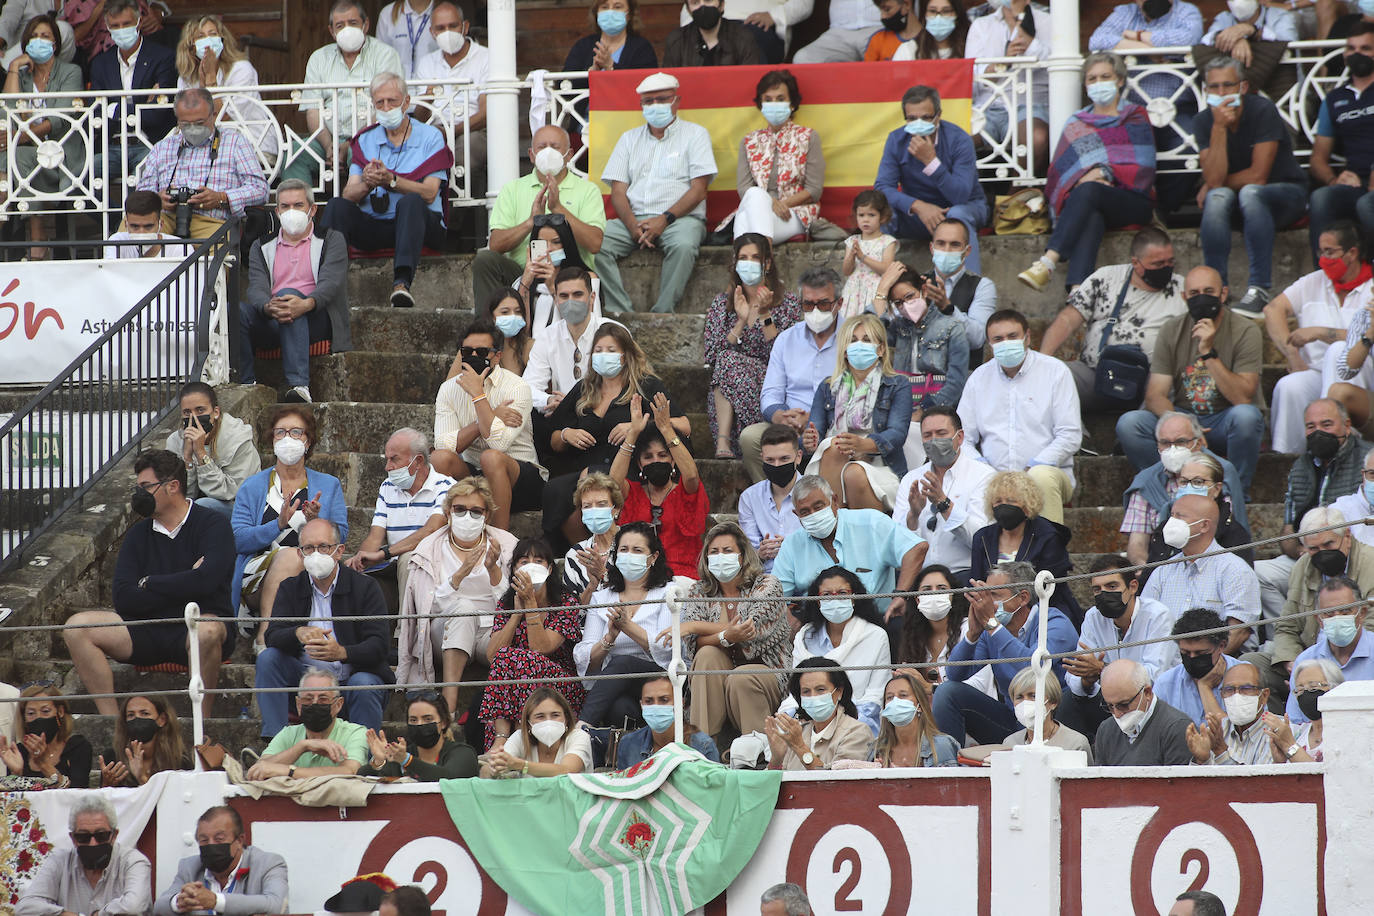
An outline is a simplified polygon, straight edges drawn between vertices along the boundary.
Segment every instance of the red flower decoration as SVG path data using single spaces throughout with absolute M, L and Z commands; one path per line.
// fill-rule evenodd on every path
M 249 874 L 249 870 L 246 866 L 237 870 L 234 877 L 234 882 L 242 879 Z
M 30 818 L 31 814 L 29 809 L 20 807 L 15 813 L 16 819 L 21 822 L 27 822 Z
M 618 842 L 634 855 L 642 860 L 647 859 L 656 835 L 651 825 L 644 821 L 641 814 L 634 812 L 635 819 L 628 827 L 624 835 Z
M 23 829 L 22 824 L 16 823 L 11 828 L 13 833 L 18 834 L 22 833 Z
M 41 828 L 41 827 L 35 826 L 29 831 L 29 842 L 36 843 L 40 841 L 45 837 Z
M 645 759 L 622 771 L 620 775 L 626 778 L 632 778 L 652 768 L 656 763 L 653 757 Z

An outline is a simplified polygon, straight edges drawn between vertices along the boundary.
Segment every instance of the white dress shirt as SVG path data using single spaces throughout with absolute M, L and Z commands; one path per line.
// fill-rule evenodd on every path
M 964 427 L 967 444 L 973 444 L 996 470 L 1024 470 L 1037 463 L 1060 467 L 1073 483 L 1073 458 L 1082 443 L 1082 423 L 1078 392 L 1069 368 L 1058 359 L 1027 349 L 1025 360 L 1011 378 L 995 360 L 984 363 L 971 373 L 957 409 Z
M 629 202 L 636 216 L 657 215 L 667 210 L 688 192 L 692 180 L 704 177 L 713 178 L 718 171 L 711 144 L 711 136 L 705 127 L 676 117 L 665 129 L 662 138 L 654 137 L 646 124 L 633 128 L 620 135 L 608 159 L 600 179 L 608 185 L 615 181 L 625 182 Z M 704 199 L 686 215 L 705 219 L 706 204 Z M 871 8 L 871 2 L 860 0 Z
M 1355 492 L 1339 498 L 1331 506 L 1340 511 L 1346 520 L 1363 519 L 1374 515 L 1374 506 L 1371 506 L 1362 489 Z M 1355 539 L 1366 545 L 1374 546 L 1374 525 L 1368 525 L 1361 522 L 1350 526 L 1351 533 Z
M 541 335 L 535 337 L 523 378 L 530 386 L 533 409 L 544 410 L 548 402 L 550 382 L 555 390 L 565 394 L 570 391 L 577 380 L 574 376 L 574 364 L 578 365 L 582 376 L 587 372 L 590 361 L 592 344 L 597 330 L 604 323 L 620 324 L 610 319 L 591 316 L 581 336 L 574 342 L 565 320 L 557 320 Z M 580 360 L 574 361 L 574 353 L 580 356 Z
M 973 20 L 969 27 L 965 44 L 965 56 L 969 58 L 998 58 L 1007 56 L 1007 47 L 1019 29 L 1019 19 L 1017 26 L 1009 25 L 1001 10 L 997 10 Z M 1053 31 L 1050 16 L 1046 11 L 1030 6 L 1037 33 L 1022 55 L 1044 62 L 1050 55 L 1049 37 Z M 1049 95 L 1048 73 L 1046 69 L 1037 67 L 1032 75 L 1033 105 L 1047 107 Z M 975 104 L 984 105 L 993 95 L 993 90 L 977 80 L 990 66 L 979 63 L 975 66 L 974 97 Z M 1024 81 L 1018 78 L 1015 82 L 1018 105 L 1025 105 Z M 999 101 L 988 104 L 989 108 L 1005 104 Z
M 140 37 L 139 43 L 126 61 L 120 49 L 115 48 L 116 58 L 119 68 L 121 82 L 124 90 L 129 91 L 133 89 L 132 83 L 137 61 L 144 39 Z
M 1138 595 L 1135 601 L 1132 618 L 1124 634 L 1118 630 L 1115 621 L 1104 617 L 1094 605 L 1085 612 L 1079 644 L 1096 649 L 1123 643 L 1170 636 L 1175 617 L 1168 607 L 1158 601 Z M 1137 661 L 1149 670 L 1152 679 L 1180 662 L 1176 643 L 1169 641 L 1124 649 L 1116 649 L 1105 652 L 1104 662 L 1109 663 L 1124 658 Z M 1084 686 L 1081 677 L 1066 671 L 1065 676 L 1067 687 L 1078 696 L 1096 696 L 1100 690 L 1100 682 L 1094 682 L 1090 688 Z
M 455 65 L 449 65 L 443 51 L 437 49 L 417 60 L 413 80 L 416 86 L 436 89 L 434 107 L 442 112 L 462 104 L 465 111 L 458 117 L 456 112 L 447 116 L 456 122 L 469 118 L 478 112 L 480 98 L 486 93 L 467 91 L 459 98 L 459 87 L 451 84 L 437 86 L 431 81 L 449 79 L 464 80 L 483 87 L 488 81 L 490 68 L 490 52 L 469 38 L 465 45 L 467 52 Z
M 927 501 L 914 526 L 909 525 L 909 495 L 912 487 L 917 485 L 933 468 L 930 461 L 907 473 L 899 483 L 892 516 L 899 525 L 914 530 L 929 542 L 926 564 L 940 564 L 957 571 L 970 568 L 972 539 L 975 532 L 989 523 L 984 496 L 987 483 L 997 473 L 971 445 L 965 441 L 954 464 L 946 471 L 943 483 L 945 495 L 952 502 L 948 517 L 934 513 L 931 501 Z M 927 527 L 933 515 L 936 519 L 934 528 Z

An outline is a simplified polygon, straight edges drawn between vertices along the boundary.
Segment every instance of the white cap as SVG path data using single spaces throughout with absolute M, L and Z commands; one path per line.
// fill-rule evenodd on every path
M 670 74 L 663 72 L 656 72 L 643 80 L 636 88 L 636 93 L 641 94 L 669 89 L 675 90 L 679 88 L 679 81 Z

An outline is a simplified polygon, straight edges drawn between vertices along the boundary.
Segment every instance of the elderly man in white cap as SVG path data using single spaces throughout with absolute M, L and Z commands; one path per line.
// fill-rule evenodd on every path
M 618 219 L 607 224 L 603 244 L 594 261 L 601 280 L 605 315 L 632 311 L 616 262 L 636 249 L 660 249 L 664 254 L 658 298 L 651 311 L 673 313 L 690 275 L 704 234 L 707 187 L 717 171 L 708 130 L 700 125 L 678 119 L 678 79 L 662 71 L 645 78 L 637 87 L 646 124 L 621 134 L 600 178 L 612 188 L 612 202 Z

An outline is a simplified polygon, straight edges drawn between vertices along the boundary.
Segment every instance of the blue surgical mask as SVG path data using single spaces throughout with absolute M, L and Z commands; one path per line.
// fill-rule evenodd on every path
M 641 705 L 641 716 L 653 732 L 662 733 L 673 727 L 675 720 L 674 707 L 670 705 Z
M 761 262 L 742 260 L 737 260 L 735 264 L 735 271 L 741 283 L 747 286 L 756 286 L 761 282 L 763 275 L 763 270 Z
M 826 598 L 819 602 L 820 613 L 829 623 L 840 624 L 845 623 L 853 616 L 854 610 L 852 598 L 845 597 L 841 598 Z
M 935 40 L 942 41 L 948 38 L 956 28 L 956 17 L 952 15 L 937 15 L 928 17 L 925 23 L 925 29 Z
M 657 129 L 664 129 L 672 122 L 674 117 L 671 103 L 650 103 L 642 106 L 643 116 L 650 127 Z
M 870 342 L 862 341 L 856 341 L 846 346 L 846 358 L 852 368 L 861 371 L 871 368 L 878 360 L 877 346 Z
M 792 116 L 792 107 L 790 102 L 782 101 L 766 101 L 761 103 L 760 108 L 762 115 L 769 124 L 776 127 L 787 121 Z
M 519 334 L 526 326 L 526 321 L 522 316 L 514 314 L 508 314 L 495 317 L 495 323 L 498 328 L 506 338 L 512 338 Z
M 613 36 L 621 33 L 627 28 L 628 20 L 626 12 L 619 10 L 600 10 L 596 17 L 598 27 L 603 33 Z
M 617 554 L 615 561 L 615 565 L 627 582 L 636 582 L 646 577 L 649 567 L 649 559 L 647 555 L 622 552 Z
M 997 363 L 1005 368 L 1013 368 L 1018 366 L 1024 361 L 1026 353 L 1024 340 L 1006 340 L 998 342 L 993 345 L 993 356 Z
M 918 713 L 918 708 L 915 703 L 908 699 L 895 697 L 886 703 L 881 712 L 881 717 L 898 727 L 906 726 L 912 722 Z
M 414 483 L 416 475 L 410 469 L 410 465 L 405 466 L 387 471 L 387 477 L 388 481 L 401 490 L 408 490 Z M 411 464 L 415 463 L 413 458 Z
M 394 108 L 387 110 L 376 109 L 377 123 L 387 130 L 396 130 L 402 123 L 405 116 L 405 111 L 403 107 L 398 105 Z
M 1175 500 L 1181 497 L 1193 495 L 1206 496 L 1210 496 L 1208 487 L 1201 487 L 1189 485 L 1179 487 L 1174 496 Z
M 138 42 L 140 36 L 138 26 L 136 25 L 131 27 L 112 29 L 109 30 L 111 39 L 120 50 L 131 50 Z
M 1374 482 L 1367 481 L 1363 483 L 1363 492 L 1368 503 L 1372 506 L 1374 506 Z
M 995 618 L 1001 625 L 1006 626 L 1010 623 L 1016 612 L 1005 610 L 1005 601 L 998 601 L 995 613 Z
M 800 705 L 813 722 L 824 722 L 830 719 L 835 713 L 836 705 L 832 695 L 831 693 L 801 698 Z
M 35 37 L 29 40 L 24 47 L 24 51 L 35 64 L 43 64 L 51 60 L 54 54 L 54 43 L 47 39 Z
M 903 129 L 910 135 L 921 136 L 928 136 L 933 133 L 938 128 L 934 122 L 927 121 L 922 118 L 915 118 L 906 122 Z
M 614 524 L 613 508 L 608 507 L 583 508 L 581 515 L 583 523 L 593 534 L 599 535 L 610 531 Z
M 594 352 L 591 358 L 591 364 L 593 369 L 604 378 L 613 378 L 619 375 L 623 367 L 622 354 L 611 352 Z
M 551 264 L 556 267 L 562 265 L 566 258 L 566 254 L 564 250 L 560 248 L 558 249 L 553 249 L 548 252 L 548 256 Z
M 939 250 L 933 250 L 931 254 L 934 267 L 942 276 L 950 276 L 957 272 L 962 266 L 964 259 L 964 253 Z
M 1224 96 L 1209 93 L 1206 98 L 1208 107 L 1240 107 L 1241 103 L 1240 94 L 1235 94 Z
M 1321 623 L 1323 633 L 1330 643 L 1339 648 L 1345 648 L 1355 642 L 1359 635 L 1356 616 L 1352 614 L 1347 614 L 1324 619 Z
M 1098 105 L 1108 105 L 1117 98 L 1118 90 L 1116 83 L 1109 81 L 1099 81 L 1091 84 L 1086 87 L 1087 94 L 1091 101 Z
M 218 57 L 222 55 L 224 44 L 222 38 L 218 36 L 209 36 L 196 39 L 195 44 L 195 50 L 198 58 L 204 58 L 208 52 L 212 52 Z
M 799 519 L 803 528 L 812 538 L 822 539 L 829 536 L 836 528 L 837 518 L 834 511 L 831 507 L 826 507 Z

